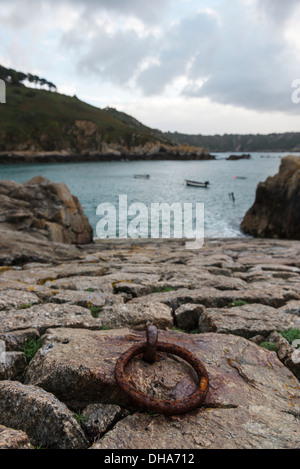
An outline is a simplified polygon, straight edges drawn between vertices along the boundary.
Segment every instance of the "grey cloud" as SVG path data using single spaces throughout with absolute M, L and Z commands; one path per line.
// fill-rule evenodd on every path
M 192 16 L 185 18 L 164 30 L 162 37 L 157 38 L 151 35 L 140 37 L 133 31 L 119 31 L 112 35 L 108 35 L 103 31 L 97 32 L 92 39 L 78 49 L 78 66 L 79 70 L 93 73 L 103 79 L 122 86 L 135 78 L 136 86 L 146 96 L 160 96 L 174 80 L 183 75 L 187 77 L 190 83 L 183 91 L 185 97 L 207 97 L 215 102 L 259 110 L 280 110 L 292 113 L 297 111 L 291 104 L 291 82 L 297 75 L 297 63 L 292 60 L 283 37 L 283 31 L 279 30 L 275 37 L 273 27 L 269 30 L 267 24 L 252 23 L 247 16 L 247 10 L 240 7 L 229 11 L 220 11 L 221 21 L 214 15 L 205 10 Z M 142 72 L 138 73 L 139 67 L 143 60 L 150 57 L 157 60 Z M 85 27 L 81 26 L 81 36 L 85 35 L 85 28 L 93 31 L 93 23 L 87 22 Z M 258 0 L 266 7 L 269 0 Z M 74 36 L 69 45 L 79 36 L 73 31 Z M 199 86 L 200 80 L 206 80 L 203 85 Z M 292 0 L 288 0 L 292 10 Z
M 292 14 L 295 8 L 295 7 L 299 5 L 299 0 L 258 0 L 258 8 L 262 8 L 265 12 L 266 16 L 271 19 L 277 23 L 282 23 L 286 21 Z
M 274 74 L 271 74 L 267 77 L 263 77 L 259 73 L 256 77 L 254 73 L 250 74 L 245 71 L 238 74 L 226 70 L 221 76 L 216 74 L 211 76 L 201 87 L 196 86 L 191 86 L 185 90 L 185 95 L 191 97 L 209 97 L 212 101 L 223 104 L 246 108 L 248 109 L 264 111 L 281 111 L 291 113 L 299 113 L 298 109 L 292 105 L 291 98 L 292 91 L 291 88 L 292 79 L 278 77 Z
M 86 74 L 93 73 L 105 80 L 120 85 L 126 84 L 134 74 L 145 55 L 145 51 L 149 49 L 151 41 L 150 37 L 141 38 L 133 31 L 119 31 L 111 37 L 101 31 L 94 37 L 92 42 L 88 44 L 88 49 L 77 62 L 78 71 L 84 72 Z
M 37 20 L 43 18 L 42 9 L 43 11 L 43 5 L 37 5 L 35 1 L 27 2 L 20 0 L 13 3 L 7 0 L 0 0 L 1 9 L 0 24 L 6 27 L 9 26 L 16 30 L 16 32 L 23 29 L 27 26 L 31 25 Z
M 116 15 L 134 16 L 141 19 L 144 23 L 150 23 L 157 22 L 168 6 L 171 0 L 152 0 L 148 2 L 141 0 L 55 0 L 40 2 L 40 0 L 30 0 L 30 3 L 26 0 L 14 0 L 13 5 L 14 5 L 13 14 L 7 19 L 17 26 L 23 26 L 31 22 L 32 18 L 40 13 L 45 5 L 51 5 L 51 7 L 56 8 L 56 5 L 68 5 L 75 9 L 82 8 L 85 16 L 91 18 L 96 14 L 102 11 L 106 11 Z M 0 0 L 0 5 L 7 5 L 11 7 L 12 2 L 8 0 Z
M 79 71 L 95 73 L 103 79 L 121 85 L 128 83 L 137 74 L 136 85 L 145 95 L 163 94 L 165 87 L 178 77 L 187 73 L 187 68 L 196 57 L 201 55 L 202 59 L 208 59 L 209 51 L 211 46 L 215 47 L 215 40 L 218 28 L 216 18 L 205 11 L 184 19 L 165 30 L 163 36 L 158 38 L 150 33 L 142 37 L 132 30 L 126 31 L 118 31 L 113 34 L 107 34 L 104 30 L 100 30 L 90 22 L 81 20 L 72 31 L 65 35 L 62 43 L 72 49 L 76 48 L 78 55 L 77 66 Z M 154 63 L 141 73 L 138 72 L 142 61 L 148 58 L 154 58 L 158 63 Z M 94 32 L 93 39 L 85 41 L 85 39 L 90 31 Z M 211 42 L 211 35 L 214 39 L 214 45 L 208 46 Z M 82 40 L 78 39 L 78 29 Z
M 281 111 L 293 114 L 300 111 L 291 103 L 291 85 L 293 78 L 298 76 L 298 64 L 284 39 L 284 29 L 278 30 L 275 36 L 272 24 L 269 29 L 267 24 L 251 24 L 247 17 L 242 15 L 241 10 L 234 21 L 223 16 L 223 25 L 218 32 L 218 37 L 211 36 L 211 41 L 218 44 L 216 48 L 210 47 L 210 59 L 206 61 L 201 53 L 194 63 L 190 73 L 191 84 L 182 92 L 186 96 L 207 97 L 216 102 L 262 111 Z M 196 83 L 199 78 L 207 79 L 201 87 Z M 262 0 L 266 8 L 267 0 Z M 293 2 L 289 2 L 291 8 Z
M 166 86 L 179 76 L 187 74 L 187 69 L 195 58 L 200 56 L 204 59 L 208 59 L 208 56 L 211 45 L 211 37 L 217 38 L 218 34 L 218 27 L 216 18 L 206 12 L 196 14 L 192 17 L 185 18 L 178 24 L 176 24 L 166 32 L 165 40 L 156 49 L 159 53 L 158 57 L 160 61 L 160 65 L 154 65 L 142 73 L 138 78 L 137 83 L 146 95 L 149 95 L 163 92 Z
M 247 3 L 237 1 L 222 1 L 218 11 L 220 20 L 207 10 L 181 19 L 171 26 L 166 23 L 166 8 L 177 0 L 154 0 L 147 2 L 135 0 L 64 0 L 75 9 L 81 7 L 82 15 L 74 27 L 63 36 L 60 45 L 60 50 L 69 56 L 71 66 L 90 80 L 108 81 L 119 86 L 126 86 L 133 83 L 145 95 L 159 96 L 177 78 L 183 75 L 188 79 L 189 85 L 182 91 L 185 97 L 207 97 L 216 102 L 265 111 L 284 111 L 290 113 L 300 112 L 298 107 L 291 104 L 291 82 L 299 76 L 298 63 L 288 48 L 284 38 L 284 22 L 292 15 L 300 0 L 257 0 L 251 3 L 251 8 L 258 8 L 265 13 L 266 21 L 255 23 L 251 15 L 248 16 Z M 111 14 L 112 18 L 122 19 L 126 16 L 137 16 L 145 24 L 145 34 L 140 35 L 134 30 L 125 28 L 109 33 L 104 28 L 100 28 L 96 21 L 104 11 Z M 33 5 L 36 5 L 35 16 L 40 12 L 42 2 L 31 0 L 30 9 L 26 10 L 27 1 L 20 0 L 15 2 L 15 9 L 19 5 L 24 5 L 21 10 L 25 22 L 30 21 Z M 152 32 L 152 25 L 159 25 L 163 31 L 160 37 L 156 37 Z M 156 59 L 147 68 L 140 72 L 140 65 L 148 59 Z M 199 85 L 200 80 L 205 80 L 203 86 Z
M 82 0 L 75 0 L 77 3 L 84 4 L 89 11 L 93 14 L 94 9 L 104 8 L 108 11 L 111 11 L 115 13 L 122 13 L 126 15 L 132 15 L 136 16 L 146 22 L 150 21 L 151 22 L 159 20 L 160 16 L 169 4 L 170 0 L 153 0 L 149 1 L 137 0 L 88 0 L 83 2 Z M 71 4 L 75 1 L 72 0 Z

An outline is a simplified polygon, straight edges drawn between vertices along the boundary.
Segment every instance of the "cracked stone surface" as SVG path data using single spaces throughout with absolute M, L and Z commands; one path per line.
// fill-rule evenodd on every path
M 245 405 L 251 403 L 288 410 L 294 405 L 298 409 L 300 402 L 300 388 L 298 380 L 292 374 L 278 359 L 275 352 L 270 352 L 243 338 L 231 335 L 209 333 L 201 334 L 188 334 L 172 331 L 160 331 L 159 339 L 165 342 L 174 342 L 189 350 L 203 362 L 210 376 L 210 388 L 205 404 L 210 407 L 223 407 Z M 57 396 L 63 401 L 72 400 L 109 403 L 120 405 L 129 405 L 128 398 L 121 393 L 114 379 L 114 370 L 116 361 L 122 352 L 126 351 L 130 346 L 145 340 L 145 333 L 126 329 L 116 329 L 108 331 L 87 331 L 62 328 L 48 331 L 43 345 L 27 368 L 25 383 L 39 386 Z M 175 357 L 164 354 L 153 366 L 144 362 L 138 357 L 128 365 L 128 373 L 134 381 L 136 386 L 144 392 L 150 392 L 161 398 L 167 392 L 171 398 L 184 398 L 187 389 L 188 395 L 195 390 L 196 383 L 193 371 L 188 364 Z M 288 395 L 284 397 L 288 388 Z
M 23 308 L 25 309 L 28 305 L 32 306 L 32 305 L 40 303 L 40 301 L 36 294 L 29 292 L 10 289 L 1 292 L 0 305 L 0 310 L 5 310 L 15 308 Z
M 98 442 L 93 445 L 91 449 L 188 449 L 258 449 L 299 448 L 299 423 L 295 417 L 288 413 L 273 411 L 263 406 L 252 405 L 245 407 L 222 409 L 198 410 L 183 417 L 173 417 L 168 419 L 162 416 L 153 416 L 138 413 L 125 419 L 117 424 L 113 430 L 109 432 Z
M 252 304 L 250 305 L 243 305 L 239 307 L 224 308 L 218 309 L 207 309 L 200 315 L 198 325 L 200 332 L 215 332 L 228 334 L 232 333 L 243 337 L 250 338 L 256 335 L 261 335 L 265 337 L 275 330 L 282 329 L 300 328 L 300 317 L 293 314 L 285 314 L 281 308 L 278 310 L 271 307 L 259 304 Z
M 80 429 L 84 442 L 75 439 L 73 447 L 120 448 L 299 448 L 300 390 L 299 365 L 290 360 L 295 350 L 290 343 L 280 340 L 279 329 L 300 328 L 300 243 L 296 241 L 246 239 L 206 240 L 201 250 L 187 250 L 183 241 L 149 240 L 102 240 L 78 249 L 76 260 L 51 261 L 48 251 L 44 264 L 40 261 L 17 266 L 7 265 L 0 267 L 0 339 L 8 359 L 0 383 L 14 383 L 22 388 L 22 395 L 30 395 L 32 386 L 52 396 L 70 413 L 79 413 L 90 406 L 98 406 L 100 420 L 90 434 L 84 426 Z M 119 389 L 114 378 L 114 368 L 118 357 L 132 345 L 145 339 L 145 329 L 148 322 L 158 327 L 161 340 L 172 341 L 190 350 L 202 360 L 209 373 L 210 387 L 205 403 L 201 408 L 179 417 L 152 415 L 134 405 Z M 140 391 L 159 397 L 181 398 L 193 392 L 198 383 L 194 372 L 187 363 L 175 356 L 159 354 L 156 362 L 151 366 L 137 356 L 128 366 L 127 371 Z M 37 440 L 30 423 L 32 418 L 25 411 L 24 426 L 11 431 L 25 431 L 27 438 L 22 434 L 20 444 L 35 446 Z M 28 341 L 42 339 L 42 346 L 28 365 L 21 351 Z M 0 433 L 0 444 L 6 445 L 12 421 L 6 420 L 9 404 L 0 415 L 0 424 L 9 430 Z M 3 389 L 4 402 L 13 402 L 20 410 L 21 401 L 7 384 Z M 259 345 L 263 340 L 274 341 L 276 352 L 269 351 Z M 49 430 L 43 442 L 44 447 L 53 447 L 53 432 Z

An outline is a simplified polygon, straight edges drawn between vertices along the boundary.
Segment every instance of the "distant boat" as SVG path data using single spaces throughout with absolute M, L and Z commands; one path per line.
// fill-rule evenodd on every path
M 193 181 L 189 180 L 185 180 L 187 186 L 201 187 L 206 188 L 208 187 L 209 183 L 209 181 L 201 182 Z
M 149 179 L 150 177 L 151 176 L 147 174 L 143 175 L 140 175 L 136 174 L 135 173 L 134 178 L 143 179 Z

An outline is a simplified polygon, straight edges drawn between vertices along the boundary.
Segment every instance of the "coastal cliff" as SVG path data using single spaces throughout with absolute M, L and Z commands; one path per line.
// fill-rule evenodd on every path
M 247 212 L 241 224 L 241 228 L 244 233 L 257 237 L 269 238 L 292 239 L 300 240 L 300 158 L 293 156 L 287 156 L 282 159 L 278 174 L 272 177 L 268 177 L 266 181 L 258 184 L 256 192 L 256 196 L 254 204 Z

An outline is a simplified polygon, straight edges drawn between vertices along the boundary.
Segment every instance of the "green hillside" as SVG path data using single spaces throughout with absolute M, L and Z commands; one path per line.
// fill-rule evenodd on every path
M 44 151 L 65 150 L 79 152 L 84 150 L 95 151 L 100 151 L 103 143 L 117 143 L 128 148 L 149 142 L 158 140 L 150 130 L 131 117 L 126 123 L 125 114 L 120 113 L 122 118 L 118 118 L 118 112 L 112 109 L 102 110 L 79 100 L 76 96 L 72 97 L 40 89 L 29 88 L 19 84 L 6 84 L 6 104 L 0 105 L 0 151 L 30 150 L 37 151 Z
M 1 162 L 9 162 L 4 152 L 29 152 L 37 154 L 43 152 L 61 152 L 76 156 L 85 154 L 114 155 L 127 156 L 132 154 L 138 157 L 152 156 L 155 152 L 162 158 L 207 158 L 210 152 L 300 151 L 300 132 L 264 135 L 217 135 L 207 136 L 199 134 L 189 135 L 176 132 L 163 132 L 147 127 L 131 116 L 112 108 L 99 109 L 80 100 L 76 96 L 72 97 L 57 93 L 56 85 L 43 78 L 0 66 L 0 79 L 6 81 L 6 104 L 0 104 L 0 142 Z M 24 86 L 24 82 L 29 82 L 36 88 Z

